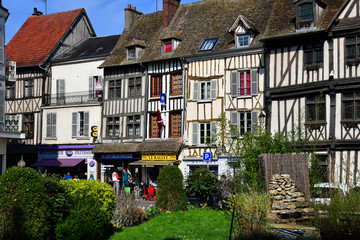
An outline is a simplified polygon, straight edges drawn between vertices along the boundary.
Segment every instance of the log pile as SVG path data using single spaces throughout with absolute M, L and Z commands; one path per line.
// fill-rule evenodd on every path
M 272 177 L 268 187 L 272 200 L 272 208 L 271 212 L 276 214 L 275 222 L 280 223 L 297 222 L 307 220 L 309 219 L 309 215 L 315 210 L 309 207 L 309 203 L 305 200 L 304 195 L 296 185 L 294 181 L 290 177 L 290 175 L 286 174 L 278 175 L 280 174 L 276 174 L 272 176 Z

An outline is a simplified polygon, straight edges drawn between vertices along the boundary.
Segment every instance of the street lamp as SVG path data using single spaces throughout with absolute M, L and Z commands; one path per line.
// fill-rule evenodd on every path
M 259 118 L 259 122 L 262 128 L 265 124 L 265 120 L 266 116 L 261 110 L 261 112 L 258 117 Z

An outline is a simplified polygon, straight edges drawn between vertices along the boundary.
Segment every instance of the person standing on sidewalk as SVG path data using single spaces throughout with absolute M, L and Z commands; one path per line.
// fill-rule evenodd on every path
M 121 178 L 116 171 L 116 169 L 112 174 L 112 178 L 113 186 L 115 194 L 116 195 L 118 195 L 119 191 L 119 189 L 120 185 L 119 187 L 120 178 Z

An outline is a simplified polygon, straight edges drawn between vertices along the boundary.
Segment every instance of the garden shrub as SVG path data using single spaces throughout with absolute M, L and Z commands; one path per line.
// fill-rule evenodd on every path
M 64 189 L 56 183 L 59 181 L 56 177 L 45 174 L 41 175 L 31 168 L 23 168 L 13 167 L 6 170 L 4 174 L 0 176 L 0 239 L 54 239 L 55 226 L 59 220 L 61 220 L 66 210 L 66 201 Z
M 116 197 L 116 205 L 113 214 L 112 221 L 111 221 L 113 225 L 117 228 L 133 226 L 139 224 L 144 220 L 145 216 L 145 210 L 139 207 L 138 205 L 138 201 L 136 201 L 135 194 L 131 193 L 132 194 L 126 194 L 124 190 L 123 191 L 122 189 Z
M 346 196 L 339 191 L 331 192 L 331 201 L 329 205 L 315 205 L 315 215 L 313 221 L 313 225 L 321 231 L 322 239 L 360 239 L 360 223 L 360 193 L 352 190 Z
M 180 169 L 176 166 L 165 166 L 160 172 L 158 179 L 157 178 L 158 183 L 158 187 L 156 199 L 156 206 L 165 210 L 171 211 L 186 210 L 187 200 L 186 195 L 184 189 L 183 176 Z
M 233 208 L 235 203 L 235 208 L 239 210 L 249 216 L 262 222 L 266 222 L 267 216 L 270 210 L 271 206 L 271 200 L 270 195 L 249 190 L 251 191 L 244 192 L 240 194 L 236 194 L 231 196 L 230 207 Z M 272 237 L 277 238 L 270 232 L 268 232 L 266 226 L 244 215 L 237 211 L 235 211 L 234 230 L 236 240 L 237 239 L 267 239 Z
M 202 203 L 209 203 L 211 197 L 216 195 L 217 193 L 217 177 L 206 168 L 199 168 L 195 170 L 195 171 L 190 174 L 187 180 L 187 186 L 186 191 L 189 196 L 195 197 Z
M 79 240 L 86 239 L 105 239 L 111 232 L 111 227 L 110 223 L 112 216 L 112 214 L 115 204 L 114 192 L 110 185 L 102 182 L 96 181 L 79 180 L 79 181 L 68 180 L 66 181 L 60 181 L 61 185 L 65 187 L 69 199 L 70 207 L 70 212 L 66 219 L 57 226 L 56 231 L 56 238 L 60 240 L 65 239 Z

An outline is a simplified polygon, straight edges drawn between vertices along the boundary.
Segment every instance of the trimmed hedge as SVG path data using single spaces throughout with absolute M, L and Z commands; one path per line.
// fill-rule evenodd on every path
M 165 166 L 160 172 L 160 174 L 157 180 L 158 182 L 158 189 L 156 199 L 156 206 L 165 210 L 172 211 L 185 210 L 186 208 L 187 200 L 184 189 L 183 176 L 180 170 L 177 166 Z

